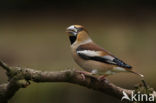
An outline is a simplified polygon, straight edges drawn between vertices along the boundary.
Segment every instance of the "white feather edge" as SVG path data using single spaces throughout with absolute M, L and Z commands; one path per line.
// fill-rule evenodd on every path
M 102 57 L 104 57 L 104 58 L 109 60 L 112 61 L 113 61 L 114 57 L 110 56 L 111 55 L 107 55 Z

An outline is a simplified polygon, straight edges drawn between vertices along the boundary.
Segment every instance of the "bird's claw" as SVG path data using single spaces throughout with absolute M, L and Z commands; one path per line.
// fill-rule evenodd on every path
M 80 75 L 81 75 L 83 81 L 87 78 L 85 76 L 82 72 Z
M 99 79 L 98 80 L 102 82 L 103 80 L 104 82 L 108 80 L 105 78 L 107 76 L 101 76 L 97 78 Z
M 86 79 L 86 76 L 90 76 L 92 75 L 88 72 L 81 71 L 77 71 L 78 74 L 79 72 L 81 76 L 83 81 Z

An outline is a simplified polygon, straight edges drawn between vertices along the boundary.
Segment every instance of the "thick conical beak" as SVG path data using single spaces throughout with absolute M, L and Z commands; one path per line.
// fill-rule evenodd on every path
M 74 26 L 74 25 L 70 26 L 66 29 L 67 34 L 70 36 L 76 36 L 77 34 L 77 30 Z

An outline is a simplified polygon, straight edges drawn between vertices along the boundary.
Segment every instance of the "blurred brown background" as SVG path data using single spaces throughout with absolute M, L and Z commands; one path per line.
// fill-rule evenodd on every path
M 155 76 L 156 72 L 156 6 L 154 0 L 80 0 L 67 0 L 63 1 L 59 0 L 53 0 L 49 1 L 43 0 L 1 0 L 0 3 L 0 59 L 12 66 L 28 67 L 40 70 L 55 71 L 64 70 L 70 68 L 79 68 L 72 59 L 70 52 L 70 44 L 64 29 L 73 24 L 80 24 L 85 26 L 88 30 L 93 40 L 100 45 L 111 52 L 122 60 L 133 66 L 136 71 L 145 75 L 145 79 L 151 87 L 156 88 Z M 28 88 L 19 90 L 9 103 L 80 103 L 99 103 L 103 102 L 112 103 L 120 103 L 120 101 L 110 96 L 72 84 L 62 83 L 41 83 L 39 84 L 33 83 Z M 121 73 L 108 77 L 109 80 L 119 86 L 132 89 L 136 84 L 140 82 L 140 78 L 133 74 L 124 73 Z M 8 82 L 4 71 L 0 68 L 0 83 Z

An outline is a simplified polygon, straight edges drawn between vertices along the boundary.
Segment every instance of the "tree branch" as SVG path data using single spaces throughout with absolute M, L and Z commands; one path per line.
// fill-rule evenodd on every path
M 105 81 L 101 81 L 96 77 L 94 77 L 90 75 L 85 75 L 85 79 L 82 78 L 81 73 L 75 70 L 68 70 L 56 72 L 45 72 L 27 68 L 14 67 L 16 68 L 10 67 L 1 61 L 0 62 L 0 66 L 6 70 L 9 78 L 8 83 L 2 84 L 0 86 L 0 99 L 1 103 L 7 103 L 10 98 L 21 88 L 25 88 L 26 87 L 30 84 L 30 80 L 38 83 L 39 82 L 66 82 L 83 86 L 97 91 L 102 92 L 115 97 L 119 99 L 121 99 L 123 95 L 122 93 L 123 91 L 128 95 L 130 96 L 131 92 L 135 90 L 130 90 L 119 87 L 111 83 L 106 80 Z

